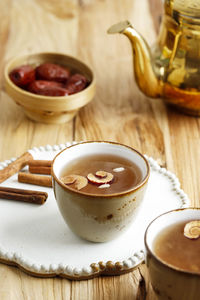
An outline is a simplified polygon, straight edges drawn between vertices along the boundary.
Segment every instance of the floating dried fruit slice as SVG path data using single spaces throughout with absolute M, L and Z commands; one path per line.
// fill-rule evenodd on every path
M 61 178 L 61 181 L 65 184 L 67 185 L 72 184 L 74 183 L 76 179 L 74 175 L 68 175 L 66 176 Z
M 79 175 L 68 175 L 62 178 L 61 179 L 62 182 L 67 185 L 74 184 L 74 189 L 75 187 L 78 191 L 79 190 L 85 187 L 86 185 L 87 187 L 88 182 L 87 178 L 83 176 Z
M 100 178 L 105 178 L 107 176 L 107 172 L 103 171 L 98 171 L 95 173 L 95 177 L 96 176 Z
M 87 177 L 90 182 L 96 184 L 107 184 L 111 182 L 113 180 L 114 176 L 113 174 L 105 171 L 97 171 L 95 174 L 95 175 L 91 173 L 88 174 Z
M 200 237 L 200 220 L 195 220 L 193 221 L 192 221 L 186 224 L 184 228 L 184 236 L 190 239 L 196 239 Z

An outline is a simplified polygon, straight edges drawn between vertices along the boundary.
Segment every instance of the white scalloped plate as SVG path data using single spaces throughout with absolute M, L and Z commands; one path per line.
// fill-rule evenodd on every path
M 130 228 L 118 238 L 110 242 L 104 243 L 90 243 L 79 238 L 72 233 L 67 226 L 59 213 L 52 189 L 43 187 L 19 183 L 17 181 L 17 175 L 13 176 L 0 185 L 26 189 L 33 189 L 46 191 L 49 195 L 46 203 L 42 207 L 37 205 L 4 200 L 0 200 L 0 261 L 8 264 L 15 265 L 32 275 L 43 277 L 52 277 L 57 275 L 71 279 L 86 279 L 101 275 L 119 275 L 130 271 L 141 263 L 144 259 L 143 251 L 144 247 L 143 239 L 145 230 L 150 221 L 159 215 L 170 210 L 189 206 L 189 200 L 187 196 L 180 188 L 179 182 L 175 175 L 165 169 L 160 167 L 155 160 L 147 157 L 151 167 L 151 173 L 146 195 L 141 208 L 139 216 Z M 61 150 L 71 143 L 67 143 L 59 145 L 34 148 L 30 151 L 35 159 L 51 159 Z M 0 163 L 0 170 L 8 165 L 13 159 Z

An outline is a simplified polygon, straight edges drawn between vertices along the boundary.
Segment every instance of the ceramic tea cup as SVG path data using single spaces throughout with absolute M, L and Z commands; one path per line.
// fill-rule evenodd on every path
M 109 142 L 95 141 L 97 142 L 87 142 L 76 144 L 63 150 L 57 155 L 53 161 L 52 167 L 53 187 L 55 196 L 60 212 L 68 226 L 77 235 L 84 239 L 95 242 L 103 242 L 111 240 L 120 235 L 135 219 L 140 205 L 144 195 L 149 177 L 150 169 L 148 162 L 143 155 L 134 149 L 121 144 Z M 125 158 L 137 165 L 141 171 L 142 177 L 139 183 L 130 190 L 121 193 L 107 194 L 102 195 L 85 193 L 80 190 L 74 190 L 60 180 L 63 169 L 66 169 L 72 160 L 78 159 L 86 155 L 103 154 L 110 155 L 114 153 L 118 156 Z
M 185 271 L 182 269 L 174 266 L 165 262 L 156 255 L 154 245 L 155 240 L 160 232 L 165 229 L 168 225 L 178 224 L 178 222 L 189 222 L 195 220 L 200 220 L 200 209 L 196 208 L 187 208 L 185 209 L 180 209 L 171 211 L 164 214 L 158 217 L 151 222 L 146 231 L 145 236 L 145 259 L 149 273 L 152 286 L 155 293 L 158 299 L 167 300 L 167 299 L 174 300 L 196 300 L 200 299 L 200 273 L 197 272 Z M 192 261 L 192 253 L 191 256 Z

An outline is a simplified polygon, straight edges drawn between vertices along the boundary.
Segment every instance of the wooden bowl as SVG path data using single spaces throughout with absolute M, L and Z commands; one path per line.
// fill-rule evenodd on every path
M 26 115 L 31 119 L 38 122 L 59 124 L 66 122 L 72 119 L 77 113 L 79 109 L 91 101 L 95 94 L 96 84 L 94 75 L 91 69 L 87 65 L 73 57 L 64 54 L 56 53 L 40 53 L 36 54 L 27 55 L 15 58 L 8 62 L 5 68 L 4 74 L 5 82 L 5 88 L 9 96 L 19 105 L 23 108 Z M 55 96 L 57 97 L 49 96 L 37 95 L 24 90 L 14 84 L 9 77 L 9 73 L 15 68 L 25 64 L 31 65 L 35 67 L 44 62 L 56 63 L 68 67 L 73 72 L 78 72 L 84 75 L 90 83 L 84 90 L 75 94 L 67 96 Z

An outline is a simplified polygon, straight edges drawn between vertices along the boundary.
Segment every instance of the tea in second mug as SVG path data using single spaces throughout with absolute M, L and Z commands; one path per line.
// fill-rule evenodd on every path
M 151 222 L 146 231 L 145 236 L 146 262 L 150 277 L 151 284 L 158 300 L 200 300 L 200 209 L 196 208 L 187 208 L 170 211 L 158 217 L 153 221 Z
M 53 186 L 56 200 L 61 214 L 69 227 L 75 234 L 84 239 L 95 242 L 103 242 L 111 240 L 120 235 L 135 220 L 147 186 L 150 172 L 149 164 L 143 155 L 134 149 L 124 145 L 116 143 L 98 141 L 80 143 L 67 148 L 60 152 L 55 158 L 52 165 Z M 135 177 L 130 173 L 137 169 Z

